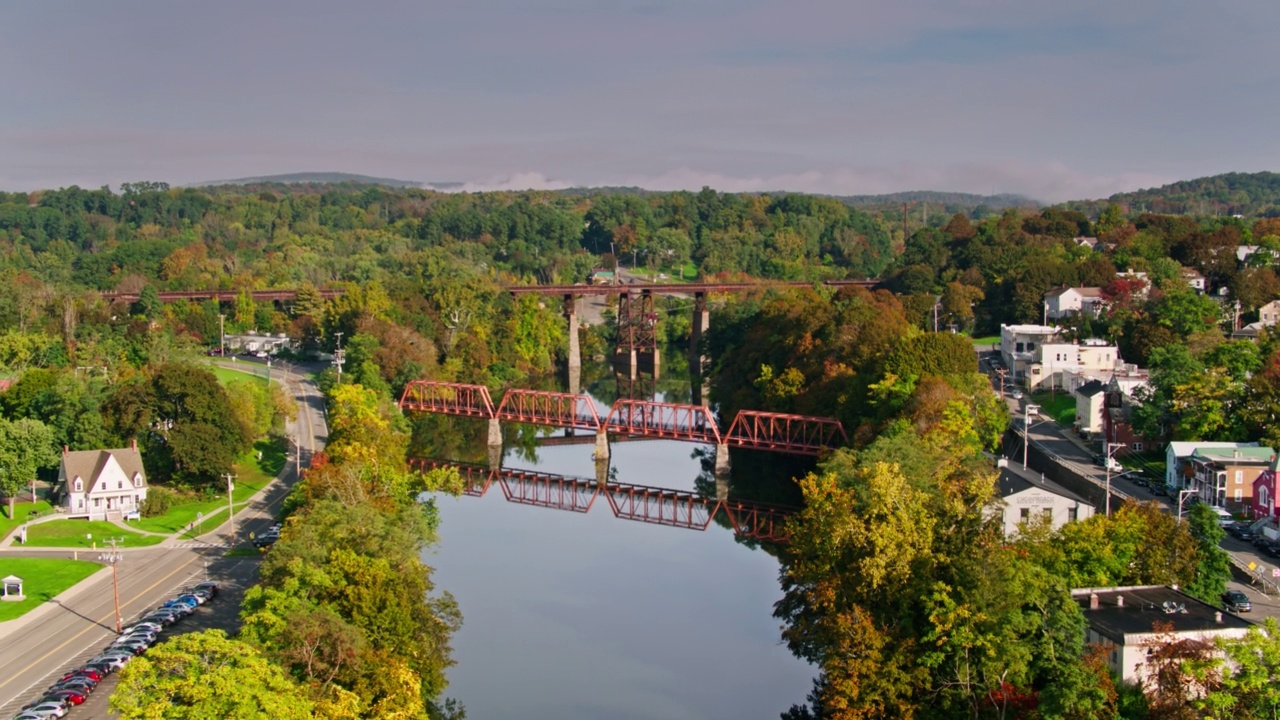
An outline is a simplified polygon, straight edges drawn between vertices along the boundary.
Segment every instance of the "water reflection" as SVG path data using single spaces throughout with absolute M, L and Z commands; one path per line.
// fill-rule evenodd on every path
M 808 693 L 814 670 L 781 646 L 772 607 L 780 597 L 775 543 L 746 539 L 732 531 L 742 522 L 723 509 L 726 502 L 775 508 L 798 504 L 790 478 L 813 462 L 748 451 L 735 452 L 734 473 L 716 483 L 713 448 L 668 440 L 613 442 L 607 465 L 592 460 L 594 434 L 571 437 L 528 426 L 503 425 L 504 448 L 495 473 L 486 452 L 487 424 L 483 421 L 437 416 L 414 416 L 414 452 L 466 463 L 478 480 L 471 497 L 440 498 L 440 547 L 426 562 L 436 567 L 438 584 L 455 594 L 466 620 L 454 643 L 458 665 L 449 671 L 450 690 L 475 718 L 773 718 Z M 617 396 L 599 392 L 587 366 L 582 377 L 600 407 L 607 408 Z M 654 387 L 676 403 L 680 389 L 662 379 Z

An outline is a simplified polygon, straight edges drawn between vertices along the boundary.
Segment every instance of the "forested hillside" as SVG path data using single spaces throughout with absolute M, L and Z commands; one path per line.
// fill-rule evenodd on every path
M 1080 210 L 1096 215 L 1109 203 L 1118 204 L 1134 214 L 1147 213 L 1207 216 L 1224 216 L 1241 215 L 1247 218 L 1280 216 L 1280 174 L 1272 172 L 1229 173 L 1173 183 L 1161 187 L 1116 194 L 1105 200 L 1093 201 L 1085 200 L 1064 204 L 1068 208 Z

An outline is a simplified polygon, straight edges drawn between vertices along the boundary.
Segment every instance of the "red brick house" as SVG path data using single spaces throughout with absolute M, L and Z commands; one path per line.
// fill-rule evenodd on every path
M 1280 462 L 1273 461 L 1270 467 L 1259 475 L 1253 482 L 1251 516 L 1255 521 L 1266 517 L 1280 518 L 1280 486 L 1278 486 L 1277 479 L 1280 474 L 1278 466 Z

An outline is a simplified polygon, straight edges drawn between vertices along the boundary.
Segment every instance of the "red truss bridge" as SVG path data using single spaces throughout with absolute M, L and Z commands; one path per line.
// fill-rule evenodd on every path
M 405 412 L 425 412 L 591 431 L 635 438 L 669 439 L 715 445 L 814 456 L 847 443 L 847 436 L 840 422 L 833 418 L 746 410 L 739 411 L 726 431 L 722 431 L 710 410 L 702 406 L 620 398 L 602 418 L 589 396 L 536 390 L 509 389 L 496 407 L 486 386 L 451 382 L 418 380 L 407 384 L 399 405 Z
M 602 483 L 592 479 L 570 477 L 535 471 L 506 468 L 493 469 L 480 465 L 425 459 L 411 459 L 409 464 L 416 469 L 455 468 L 463 478 L 468 496 L 481 497 L 497 482 L 507 502 L 578 513 L 589 512 L 599 497 L 603 496 L 613 515 L 620 519 L 704 532 L 717 517 L 723 517 L 738 538 L 787 544 L 786 520 L 798 510 L 792 507 L 704 496 L 696 493 L 613 481 Z

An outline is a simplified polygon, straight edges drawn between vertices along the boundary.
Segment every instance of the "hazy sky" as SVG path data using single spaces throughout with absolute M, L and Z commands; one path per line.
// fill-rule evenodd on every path
M 1221 172 L 1280 169 L 1276 118 L 1280 116 L 1280 3 L 1273 0 L 896 0 L 769 1 L 735 0 L 472 0 L 456 2 L 245 1 L 187 2 L 0 0 L 0 188 L 15 189 L 162 180 L 175 184 L 296 171 L 343 171 L 429 182 L 464 181 L 476 188 L 638 185 L 656 189 L 789 190 L 847 194 L 921 189 L 1021 193 L 1045 200 L 1091 197 Z

